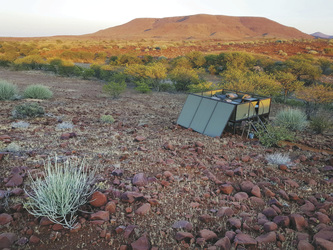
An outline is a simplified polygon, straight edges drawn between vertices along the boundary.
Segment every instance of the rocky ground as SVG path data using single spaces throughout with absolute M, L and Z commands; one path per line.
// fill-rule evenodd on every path
M 302 134 L 297 144 L 288 144 L 280 148 L 264 148 L 256 141 L 226 132 L 221 138 L 211 138 L 180 127 L 175 124 L 187 95 L 181 94 L 155 93 L 148 95 L 138 94 L 130 89 L 117 100 L 108 99 L 102 92 L 100 82 L 66 78 L 38 72 L 16 72 L 0 69 L 0 78 L 15 83 L 22 89 L 27 85 L 39 83 L 50 86 L 55 95 L 52 99 L 38 102 L 47 112 L 48 116 L 24 121 L 31 123 L 27 128 L 14 128 L 11 112 L 16 105 L 37 100 L 0 101 L 0 141 L 5 147 L 15 142 L 19 149 L 0 153 L 0 248 L 25 249 L 224 249 L 333 249 L 333 154 L 332 135 L 313 135 L 308 132 Z M 46 218 L 34 218 L 22 207 L 26 197 L 23 188 L 29 188 L 29 173 L 33 176 L 43 176 L 43 160 L 56 155 L 62 159 L 86 159 L 87 166 L 98 166 L 96 182 L 99 189 L 94 194 L 90 203 L 84 206 L 78 214 L 78 226 L 70 230 L 51 222 Z M 290 166 L 269 164 L 265 157 L 276 152 L 288 154 L 293 162 Z M 113 124 L 100 123 L 100 115 L 111 114 L 116 119 Z M 73 123 L 73 129 L 62 129 L 58 126 L 64 122 Z M 279 106 L 273 106 L 273 116 Z

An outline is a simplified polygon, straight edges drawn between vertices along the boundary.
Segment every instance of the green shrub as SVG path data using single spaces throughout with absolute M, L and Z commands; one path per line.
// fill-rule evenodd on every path
M 111 116 L 113 115 L 102 115 L 100 119 L 102 123 L 106 123 L 110 124 L 114 123 L 115 119 Z
M 16 85 L 13 84 L 9 82 L 2 80 L 0 80 L 0 100 L 10 100 L 14 98 L 18 91 Z
M 103 92 L 104 92 L 109 95 L 113 98 L 118 98 L 122 92 L 123 93 L 126 90 L 127 86 L 125 82 L 123 81 L 121 82 L 110 82 L 103 86 Z
M 135 88 L 138 92 L 143 93 L 150 93 L 151 91 L 151 89 L 148 84 L 144 81 L 139 81 L 137 82 L 136 83 L 137 87 Z
M 23 95 L 25 98 L 38 99 L 50 99 L 53 95 L 52 91 L 47 87 L 39 84 L 35 84 L 37 85 L 31 85 L 27 87 L 24 91 Z
M 40 106 L 36 103 L 26 103 L 17 106 L 13 109 L 12 114 L 13 118 L 18 119 L 16 118 L 20 119 L 30 117 L 30 118 L 35 117 L 39 117 L 43 116 L 45 112 L 44 111 L 43 107 Z
M 312 117 L 311 118 L 310 124 L 310 128 L 314 131 L 319 134 L 321 134 L 327 130 L 328 130 L 331 128 L 333 128 L 333 121 L 323 114 L 318 114 Z
M 278 143 L 285 140 L 292 141 L 295 139 L 295 134 L 291 131 L 285 127 L 281 126 L 280 127 L 276 127 L 270 124 L 269 123 L 266 127 L 267 131 L 262 127 L 259 128 L 257 133 L 256 131 L 255 134 L 259 139 L 260 143 L 266 147 L 278 146 Z
M 307 117 L 305 113 L 298 109 L 289 109 L 291 108 L 280 111 L 277 115 L 276 118 L 277 119 L 273 122 L 278 126 L 282 126 L 294 131 L 301 131 L 305 129 L 308 124 L 307 119 Z
M 76 213 L 82 205 L 86 204 L 90 196 L 95 191 L 95 187 L 91 188 L 90 184 L 94 181 L 95 169 L 89 173 L 83 161 L 81 164 L 68 160 L 63 163 L 58 163 L 58 160 L 56 156 L 53 166 L 50 157 L 45 165 L 44 163 L 45 173 L 45 179 L 38 178 L 35 180 L 29 175 L 31 183 L 30 186 L 32 190 L 24 190 L 29 197 L 24 206 L 30 214 L 40 217 L 44 216 L 53 222 L 62 225 L 67 228 L 74 228 L 77 216 Z

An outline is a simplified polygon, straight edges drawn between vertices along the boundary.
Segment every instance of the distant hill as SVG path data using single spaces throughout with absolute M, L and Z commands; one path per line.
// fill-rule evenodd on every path
M 146 39 L 169 40 L 177 40 L 192 39 L 205 40 L 209 39 L 230 40 L 256 39 L 259 38 L 281 38 L 285 39 L 296 38 L 313 38 L 313 37 L 300 31 L 295 28 L 285 26 L 266 18 L 260 17 L 238 17 L 218 15 L 213 15 L 199 14 L 197 15 L 161 18 L 141 18 L 135 19 L 125 24 L 101 30 L 95 33 L 84 35 L 84 37 L 120 39 Z
M 327 35 L 323 33 L 319 32 L 316 32 L 312 34 L 311 35 L 317 38 L 328 39 L 333 39 L 333 36 Z

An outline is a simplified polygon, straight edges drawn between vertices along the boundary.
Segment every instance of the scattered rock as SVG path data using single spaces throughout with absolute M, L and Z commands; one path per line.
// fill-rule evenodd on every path
M 290 216 L 291 226 L 298 231 L 300 231 L 304 230 L 307 226 L 308 225 L 307 222 L 303 216 L 299 214 L 291 214 Z
M 242 191 L 247 193 L 250 194 L 252 189 L 254 186 L 254 184 L 250 181 L 243 181 L 242 183 L 241 181 L 240 187 Z
M 146 140 L 146 137 L 142 136 L 136 136 L 135 139 L 135 141 L 140 142 Z
M 29 239 L 29 243 L 32 244 L 36 245 L 37 244 L 40 242 L 40 238 L 34 235 L 31 235 Z
M 218 217 L 222 217 L 226 216 L 227 217 L 231 217 L 234 213 L 234 211 L 229 207 L 221 207 L 218 211 L 216 215 Z
M 233 217 L 234 218 L 230 218 L 227 220 L 227 224 L 231 226 L 231 228 L 236 229 L 240 229 L 242 224 L 240 219 Z
M 177 232 L 175 236 L 175 238 L 177 241 L 181 241 L 183 240 L 188 241 L 193 238 L 195 237 L 190 233 L 186 232 L 179 231 L 181 232 Z
M 151 206 L 150 203 L 146 203 L 142 205 L 135 211 L 136 214 L 141 215 L 145 215 L 151 210 Z
M 91 214 L 90 219 L 91 220 L 99 220 L 108 221 L 110 219 L 110 215 L 109 211 L 98 211 L 98 212 Z
M 187 231 L 191 231 L 193 227 L 191 223 L 187 221 L 182 220 L 180 221 L 176 221 L 172 226 L 172 228 L 177 229 L 186 229 Z
M 255 196 L 259 198 L 261 197 L 261 192 L 259 186 L 255 185 L 252 187 L 252 188 L 250 193 Z
M 169 142 L 167 142 L 163 144 L 163 147 L 164 149 L 173 151 L 174 150 L 174 146 Z
M 199 237 L 203 238 L 206 241 L 213 239 L 216 239 L 217 237 L 217 236 L 213 231 L 205 229 L 201 230 L 199 232 Z
M 134 225 L 129 225 L 125 228 L 124 233 L 124 238 L 127 239 L 131 236 L 130 235 L 135 231 L 133 230 L 137 227 Z
M 23 181 L 23 180 L 22 176 L 18 173 L 17 173 L 15 174 L 14 174 L 6 184 L 5 186 L 8 187 L 13 187 L 22 185 Z
M 264 231 L 268 232 L 275 231 L 277 230 L 278 226 L 276 223 L 272 222 L 268 222 L 264 224 L 263 227 Z
M 239 192 L 235 194 L 234 197 L 236 200 L 237 201 L 242 201 L 248 199 L 248 194 L 244 192 Z
M 144 198 L 143 194 L 136 192 L 132 192 L 128 191 L 130 192 L 126 192 L 122 194 L 120 198 L 122 202 L 128 203 L 132 203 L 137 200 L 140 200 Z
M 306 240 L 302 240 L 298 242 L 297 249 L 300 250 L 313 250 L 315 249 L 313 245 L 312 245 Z
M 139 173 L 134 176 L 132 181 L 133 185 L 141 187 L 147 185 L 148 183 L 147 179 L 144 173 Z
M 0 213 L 0 225 L 4 225 L 13 221 L 13 217 L 10 215 L 6 213 L 2 213 L 1 215 Z
M 240 244 L 245 246 L 246 247 L 253 246 L 257 245 L 257 241 L 250 236 L 250 235 L 243 233 L 238 233 L 240 234 L 236 234 L 234 241 L 234 242 L 236 245 L 236 246 Z
M 132 250 L 149 250 L 151 246 L 150 245 L 149 239 L 148 238 L 146 234 L 142 235 L 139 239 L 132 243 L 131 244 Z
M 231 243 L 228 237 L 226 235 L 225 237 L 217 241 L 214 245 L 215 246 L 220 248 L 218 249 L 225 250 L 230 250 L 231 248 Z
M 316 247 L 316 249 L 320 249 L 329 250 L 333 249 L 333 242 L 331 241 L 326 240 L 321 238 L 316 238 L 314 241 L 314 243 Z
M 266 217 L 272 219 L 276 216 L 278 215 L 276 211 L 272 208 L 271 207 L 269 208 L 265 208 L 262 212 Z
M 39 223 L 41 226 L 45 226 L 52 225 L 55 223 L 53 222 L 46 217 L 42 217 Z
M 277 224 L 279 226 L 283 228 L 288 227 L 289 227 L 290 223 L 290 220 L 288 216 L 276 216 L 275 218 L 274 216 L 273 222 Z
M 232 185 L 228 184 L 224 184 L 219 187 L 219 188 L 221 192 L 228 195 L 232 193 L 233 189 L 234 189 Z
M 0 249 L 8 248 L 12 248 L 11 247 L 17 239 L 17 236 L 13 233 L 1 233 L 0 236 Z
M 107 200 L 107 199 L 106 195 L 102 193 L 99 191 L 95 191 L 92 196 L 90 200 L 90 204 L 95 207 L 100 207 L 106 204 Z
M 257 244 L 260 244 L 275 243 L 276 241 L 276 233 L 274 232 L 269 232 L 269 233 L 262 235 L 258 236 L 255 240 L 259 243 Z
M 107 203 L 105 207 L 105 211 L 107 211 L 111 214 L 117 213 L 116 212 L 116 203 L 112 201 L 111 201 Z

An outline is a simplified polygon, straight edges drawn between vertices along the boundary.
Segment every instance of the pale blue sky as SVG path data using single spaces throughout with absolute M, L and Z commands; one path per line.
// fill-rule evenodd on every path
M 169 0 L 165 1 L 151 0 L 120 0 L 120 1 L 108 0 L 0 0 L 0 37 L 9 36 L 19 37 L 34 36 L 71 35 L 78 35 L 92 33 L 96 31 L 114 26 L 123 24 L 135 18 L 146 17 L 153 17 L 155 18 L 201 14 L 227 15 L 234 16 L 256 16 L 265 17 L 278 22 L 284 25 L 294 27 L 301 31 L 309 34 L 319 31 L 333 36 L 333 0 L 236 0 Z

